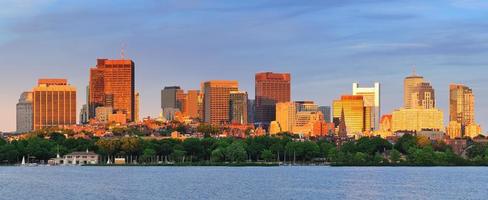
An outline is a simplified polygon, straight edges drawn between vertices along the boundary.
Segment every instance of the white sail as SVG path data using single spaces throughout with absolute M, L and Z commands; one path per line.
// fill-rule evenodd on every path
M 26 164 L 25 161 L 25 156 L 23 156 L 21 165 L 24 166 Z

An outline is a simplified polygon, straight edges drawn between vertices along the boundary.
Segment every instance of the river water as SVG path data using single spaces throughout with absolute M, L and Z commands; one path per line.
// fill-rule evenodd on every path
M 488 199 L 488 168 L 480 167 L 324 167 L 309 167 L 301 166 L 299 167 L 0 167 L 0 199 L 25 200 L 39 199 L 58 200 L 68 199 L 73 200 L 96 199 L 110 200 L 135 199 L 147 200 L 158 199 L 203 199 L 318 199 L 476 199 Z

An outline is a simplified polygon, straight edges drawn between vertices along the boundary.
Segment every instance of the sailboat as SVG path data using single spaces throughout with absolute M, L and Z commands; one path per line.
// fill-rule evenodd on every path
M 25 166 L 26 165 L 25 160 L 25 156 L 23 156 L 22 159 L 21 166 Z

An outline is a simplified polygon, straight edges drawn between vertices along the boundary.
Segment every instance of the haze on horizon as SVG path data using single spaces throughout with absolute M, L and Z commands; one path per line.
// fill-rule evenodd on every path
M 321 0 L 299 1 L 294 0 L 242 1 L 199 1 L 195 0 L 139 1 L 122 0 L 118 1 L 28 0 L 0 0 L 2 7 L 0 11 L 0 83 L 0 131 L 15 131 L 15 106 L 21 93 L 34 87 L 39 77 L 65 78 L 78 89 L 78 107 L 85 103 L 85 87 L 88 83 L 89 67 L 94 66 L 97 58 L 120 58 L 120 51 L 123 45 L 126 57 L 133 59 L 136 65 L 136 87 L 141 95 L 141 116 L 157 116 L 160 111 L 160 89 L 168 85 L 179 85 L 186 89 L 198 89 L 201 81 L 215 79 L 231 79 L 239 81 L 240 89 L 249 92 L 250 99 L 254 97 L 254 73 L 261 71 L 290 72 L 292 76 L 292 96 L 294 100 L 314 100 L 320 105 L 329 105 L 343 94 L 351 94 L 352 82 L 359 82 L 361 86 L 372 85 L 376 80 L 382 84 L 382 113 L 386 114 L 402 106 L 403 78 L 411 73 L 414 65 L 417 72 L 431 82 L 436 91 L 437 106 L 444 111 L 444 118 L 448 119 L 448 87 L 450 83 L 462 83 L 473 88 L 476 100 L 476 120 L 484 129 L 488 128 L 488 58 L 488 2 L 481 0 L 433 0 L 429 1 L 385 0 Z

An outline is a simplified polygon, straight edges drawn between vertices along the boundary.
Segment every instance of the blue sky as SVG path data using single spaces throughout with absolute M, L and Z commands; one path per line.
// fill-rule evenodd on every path
M 180 85 L 185 89 L 198 89 L 200 81 L 214 79 L 234 79 L 239 81 L 241 89 L 246 90 L 254 97 L 254 73 L 260 71 L 292 72 L 292 95 L 294 100 L 313 100 L 322 105 L 328 105 L 342 94 L 351 93 L 351 83 L 357 81 L 362 85 L 371 85 L 375 81 L 382 82 L 382 112 L 387 113 L 402 105 L 402 88 L 403 78 L 411 73 L 413 67 L 435 86 L 438 105 L 448 118 L 448 86 L 450 82 L 463 83 L 473 88 L 476 96 L 476 119 L 485 129 L 488 124 L 488 28 L 488 2 L 481 0 L 436 0 L 422 1 L 400 0 L 312 0 L 302 1 L 290 0 L 202 1 L 198 0 L 140 1 L 120 0 L 116 1 L 24 0 L 0 0 L 0 82 L 2 86 L 0 94 L 0 130 L 9 131 L 15 129 L 15 105 L 22 91 L 31 90 L 39 77 L 55 77 L 66 78 L 78 88 L 78 107 L 84 103 L 85 87 L 88 83 L 88 68 L 96 64 L 96 58 L 120 58 L 120 48 L 125 45 L 125 54 L 136 62 L 136 86 L 141 94 L 142 116 L 155 116 L 159 113 L 160 89 L 166 85 Z

